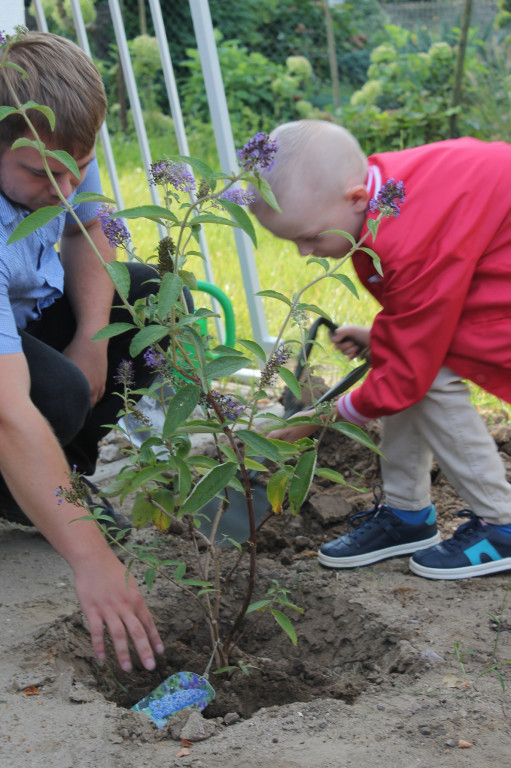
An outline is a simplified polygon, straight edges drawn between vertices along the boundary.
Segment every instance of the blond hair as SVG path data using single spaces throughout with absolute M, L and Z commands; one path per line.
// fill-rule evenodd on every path
M 351 186 L 365 182 L 367 171 L 367 159 L 354 136 L 344 128 L 331 122 L 310 119 L 291 122 L 280 125 L 271 133 L 270 138 L 277 140 L 278 146 L 273 165 L 260 173 L 267 179 L 278 202 L 283 207 L 285 201 L 295 201 L 299 196 L 322 201 L 339 199 Z M 268 206 L 257 193 L 256 198 L 250 209 L 257 215 Z
M 99 72 L 89 57 L 74 42 L 53 34 L 38 32 L 30 32 L 13 43 L 6 60 L 22 68 L 28 77 L 13 68 L 4 68 L 4 77 L 0 76 L 0 105 L 16 106 L 4 78 L 6 77 L 22 104 L 31 101 L 44 106 L 49 106 L 54 112 L 56 120 L 55 130 L 51 132 L 50 124 L 42 112 L 34 109 L 28 110 L 28 116 L 43 139 L 50 138 L 59 148 L 78 156 L 86 155 L 93 148 L 97 135 L 105 116 L 107 103 L 104 87 Z M 27 125 L 21 115 L 11 115 L 0 122 L 0 151 L 4 149 L 27 132 Z

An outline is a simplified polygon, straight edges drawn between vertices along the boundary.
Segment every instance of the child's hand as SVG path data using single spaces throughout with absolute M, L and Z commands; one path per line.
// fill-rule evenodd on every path
M 359 326 L 344 325 L 338 328 L 331 335 L 331 340 L 335 347 L 350 359 L 360 356 L 363 350 L 366 357 L 369 348 L 370 334 L 370 328 Z
M 321 425 L 307 424 L 306 425 L 286 426 L 280 429 L 270 432 L 267 437 L 281 440 L 292 443 L 304 437 L 312 435 Z M 310 410 L 294 414 L 294 418 L 301 417 L 312 417 L 317 414 L 314 410 Z

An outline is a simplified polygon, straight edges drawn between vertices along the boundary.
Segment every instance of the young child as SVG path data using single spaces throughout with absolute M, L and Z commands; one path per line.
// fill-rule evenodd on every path
M 444 141 L 416 148 L 365 157 L 351 133 L 329 122 L 310 120 L 280 125 L 270 137 L 279 141 L 274 165 L 265 172 L 283 212 L 279 215 L 258 196 L 251 208 L 261 223 L 277 236 L 295 242 L 301 255 L 341 258 L 350 250 L 348 239 L 325 230 L 345 230 L 357 240 L 367 233 L 367 220 L 374 217 L 368 203 L 383 191 L 388 180 L 403 182 L 406 197 L 398 217 L 383 219 L 374 243 L 370 234 L 364 243 L 380 256 L 383 276 L 378 274 L 369 255 L 359 249 L 352 260 L 361 283 L 382 304 L 371 329 L 343 325 L 333 335 L 333 343 L 350 358 L 357 354 L 356 342 L 370 345 L 372 368 L 363 384 L 337 401 L 336 418 L 359 425 L 381 417 L 383 461 L 381 465 L 386 501 L 365 513 L 365 520 L 356 529 L 321 547 L 319 562 L 332 568 L 345 568 L 367 565 L 388 557 L 411 554 L 410 569 L 418 575 L 439 579 L 465 578 L 511 569 L 511 488 L 494 442 L 473 405 L 463 379 L 468 379 L 509 403 L 511 397 L 511 144 L 486 143 L 470 138 Z M 433 457 L 470 509 L 459 514 L 469 518 L 449 539 L 441 543 L 430 495 L 430 473 Z M 312 432 L 313 427 L 288 427 L 271 434 L 292 441 Z

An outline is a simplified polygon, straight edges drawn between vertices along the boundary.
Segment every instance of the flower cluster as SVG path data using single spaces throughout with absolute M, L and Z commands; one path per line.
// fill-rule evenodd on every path
M 224 395 L 214 390 L 211 390 L 211 395 L 220 408 L 225 418 L 231 421 L 234 421 L 244 413 L 244 407 L 240 402 L 230 395 Z
M 57 498 L 57 504 L 60 505 L 65 501 L 78 507 L 83 507 L 88 495 L 88 490 L 83 480 L 81 475 L 78 471 L 76 465 L 73 465 L 72 470 L 69 476 L 70 482 L 70 486 L 67 488 L 60 486 L 54 490 L 54 493 Z
M 158 263 L 157 267 L 160 277 L 169 272 L 174 272 L 174 262 L 173 255 L 175 254 L 176 248 L 174 241 L 169 235 L 160 240 L 157 249 L 158 259 Z
M 268 135 L 259 132 L 254 136 L 237 152 L 239 162 L 242 168 L 247 171 L 253 171 L 265 168 L 270 168 L 273 164 L 278 145 L 276 140 L 271 140 Z
M 260 384 L 261 388 L 273 385 L 275 382 L 279 367 L 283 366 L 289 360 L 291 353 L 291 347 L 289 344 L 281 343 L 275 352 L 269 358 L 261 375 Z
M 122 247 L 127 245 L 130 241 L 130 234 L 127 228 L 124 224 L 121 219 L 111 217 L 115 212 L 113 205 L 103 204 L 99 208 L 97 216 L 103 232 L 111 247 Z
M 233 188 L 225 190 L 219 197 L 219 200 L 227 200 L 235 203 L 241 206 L 249 205 L 255 201 L 255 195 L 245 190 L 241 189 L 231 189 Z
M 376 197 L 371 200 L 369 204 L 370 211 L 374 213 L 379 212 L 385 217 L 395 217 L 399 216 L 400 210 L 400 206 L 405 202 L 405 190 L 403 181 L 395 182 L 394 178 L 391 178 L 382 186 Z
M 163 354 L 159 353 L 154 347 L 148 347 L 144 353 L 143 357 L 146 365 L 154 371 L 161 373 L 165 373 L 167 368 L 167 362 Z
M 134 366 L 132 360 L 122 360 L 120 363 L 114 376 L 114 381 L 118 384 L 120 384 L 129 389 L 133 385 L 135 381 L 134 372 Z
M 6 34 L 4 30 L 0 30 L 0 46 L 4 45 L 7 41 L 7 38 Z
M 193 176 L 186 166 L 180 163 L 167 160 L 162 161 L 150 164 L 150 171 L 149 180 L 151 184 L 163 186 L 169 185 L 178 190 L 186 192 L 194 191 L 196 188 L 196 183 Z

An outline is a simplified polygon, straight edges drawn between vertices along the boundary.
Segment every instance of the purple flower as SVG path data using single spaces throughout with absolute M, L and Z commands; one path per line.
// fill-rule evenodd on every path
M 121 247 L 126 245 L 130 240 L 130 235 L 128 230 L 120 218 L 110 218 L 115 212 L 115 208 L 107 204 L 102 204 L 99 209 L 97 215 L 103 232 L 111 247 Z
M 238 159 L 243 169 L 247 171 L 252 171 L 264 168 L 271 168 L 278 145 L 276 140 L 271 140 L 268 135 L 261 132 L 259 132 L 254 136 L 237 152 Z
M 291 354 L 291 346 L 285 343 L 281 343 L 275 352 L 269 358 L 264 369 L 261 374 L 260 384 L 261 388 L 272 385 L 275 383 L 279 367 L 283 366 L 288 361 Z
M 0 46 L 4 45 L 7 41 L 7 38 L 6 34 L 4 30 L 0 30 Z
M 369 204 L 369 208 L 371 212 L 379 212 L 385 217 L 395 217 L 399 216 L 400 210 L 400 206 L 405 200 L 405 190 L 403 181 L 395 182 L 394 177 L 386 181 L 382 186 L 376 197 L 372 198 Z
M 241 206 L 245 205 L 249 205 L 255 201 L 255 197 L 256 196 L 245 190 L 239 189 L 233 189 L 231 188 L 226 190 L 219 196 L 219 200 L 226 200 L 231 201 Z
M 129 388 L 134 384 L 134 369 L 133 362 L 129 360 L 122 360 L 119 365 L 116 373 L 114 376 L 114 380 L 117 384 L 121 384 Z
M 220 408 L 225 418 L 231 421 L 234 421 L 244 413 L 244 406 L 236 399 L 229 395 L 224 395 L 212 389 L 211 394 Z
M 146 365 L 154 371 L 157 372 L 164 372 L 166 368 L 166 360 L 164 356 L 160 353 L 156 351 L 154 347 L 148 347 L 144 353 L 143 357 Z
M 156 163 L 152 163 L 150 167 L 150 184 L 164 186 L 168 184 L 172 186 L 177 190 L 186 191 L 184 192 L 194 191 L 196 187 L 196 183 L 193 176 L 186 166 L 180 163 L 167 160 L 163 160 Z

